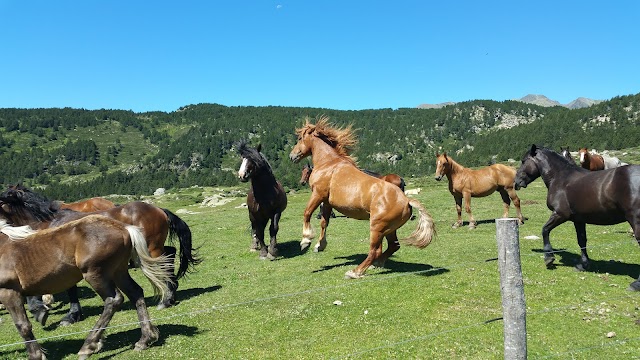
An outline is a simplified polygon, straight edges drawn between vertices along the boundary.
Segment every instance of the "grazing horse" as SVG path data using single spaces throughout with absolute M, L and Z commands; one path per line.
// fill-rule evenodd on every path
M 590 153 L 586 147 L 579 148 L 579 156 L 580 166 L 585 169 L 592 171 L 597 171 L 605 169 L 605 164 L 603 156 L 595 153 Z
M 275 259 L 278 255 L 277 242 L 276 238 L 282 213 L 286 209 L 287 203 L 286 194 L 280 182 L 276 180 L 271 167 L 267 160 L 261 152 L 261 143 L 255 148 L 248 146 L 245 142 L 241 142 L 238 147 L 238 152 L 242 158 L 242 162 L 238 171 L 238 176 L 241 182 L 250 182 L 251 186 L 247 195 L 247 206 L 252 229 L 252 243 L 250 249 L 260 251 L 260 259 Z M 270 220 L 270 243 L 268 248 L 264 241 L 265 229 Z
M 496 191 L 500 193 L 504 206 L 503 217 L 508 217 L 510 205 L 512 200 L 516 209 L 519 223 L 523 225 L 524 221 L 521 211 L 520 204 L 520 200 L 514 188 L 513 182 L 515 177 L 516 171 L 512 168 L 502 164 L 494 164 L 477 170 L 466 168 L 455 161 L 445 153 L 440 154 L 436 153 L 436 165 L 435 180 L 439 181 L 446 175 L 449 185 L 449 191 L 453 196 L 456 204 L 457 216 L 457 220 L 451 227 L 456 228 L 460 227 L 463 223 L 461 215 L 463 199 L 465 210 L 469 217 L 469 228 L 476 228 L 477 224 L 472 214 L 470 204 L 472 197 L 482 197 L 490 195 Z
M 547 206 L 553 212 L 542 228 L 545 264 L 548 268 L 552 268 L 555 259 L 549 239 L 550 231 L 566 221 L 573 221 L 576 232 L 578 244 L 581 250 L 581 263 L 577 265 L 578 271 L 588 268 L 586 224 L 611 225 L 626 221 L 631 225 L 636 240 L 640 243 L 640 187 L 637 182 L 640 177 L 640 166 L 631 165 L 608 170 L 592 172 L 572 165 L 552 150 L 533 145 L 522 158 L 522 164 L 517 171 L 515 185 L 517 189 L 523 188 L 540 176 L 548 189 Z M 631 284 L 632 290 L 640 290 L 640 278 Z
M 308 156 L 312 155 L 314 169 L 309 180 L 312 192 L 303 215 L 303 238 L 300 243 L 303 252 L 309 247 L 314 236 L 310 221 L 311 215 L 319 205 L 323 203 L 320 238 L 314 248 L 315 252 L 324 250 L 327 244 L 326 229 L 329 223 L 331 209 L 335 209 L 348 217 L 363 220 L 369 219 L 370 243 L 368 255 L 362 263 L 345 274 L 345 278 L 360 278 L 371 265 L 383 266 L 385 261 L 401 247 L 397 235 L 397 229 L 404 225 L 411 217 L 413 207 L 419 211 L 419 218 L 416 230 L 404 241 L 410 245 L 423 248 L 429 245 L 435 233 L 435 226 L 432 218 L 418 200 L 408 198 L 397 186 L 364 173 L 358 168 L 355 161 L 350 155 L 352 147 L 356 145 L 357 140 L 351 126 L 344 128 L 337 127 L 330 124 L 327 117 L 321 116 L 314 125 L 305 117 L 305 125 L 295 130 L 298 139 L 289 156 L 291 160 L 295 163 Z M 388 246 L 386 251 L 382 253 L 383 237 L 387 239 Z
M 68 209 L 81 212 L 93 212 L 103 210 L 107 210 L 115 207 L 116 205 L 112 202 L 108 200 L 101 197 L 95 197 L 86 200 L 69 203 L 62 202 L 60 205 L 60 209 Z
M 171 244 L 176 237 L 180 241 L 180 264 L 177 274 L 173 274 L 174 270 L 170 269 L 171 275 L 167 287 L 169 291 L 158 306 L 160 309 L 175 305 L 175 295 L 178 285 L 178 280 L 193 270 L 195 266 L 201 261 L 192 245 L 191 231 L 185 222 L 167 209 L 163 209 L 144 202 L 133 202 L 106 210 L 90 213 L 79 212 L 59 208 L 59 203 L 50 201 L 25 187 L 19 185 L 11 187 L 0 195 L 0 218 L 4 218 L 12 225 L 27 225 L 37 229 L 42 229 L 58 226 L 67 222 L 92 214 L 98 214 L 110 217 L 128 224 L 140 227 L 144 234 L 151 257 L 167 256 L 173 260 L 176 255 L 176 247 L 164 245 L 168 238 Z M 69 288 L 70 311 L 61 322 L 63 326 L 79 321 L 82 317 L 76 286 Z M 44 325 L 47 318 L 47 309 L 43 308 L 36 302 L 35 307 L 40 307 L 36 319 Z
M 152 324 L 145 303 L 143 289 L 129 276 L 128 263 L 131 257 L 138 263 L 145 277 L 151 282 L 155 293 L 164 296 L 167 292 L 166 283 L 170 280 L 166 269 L 171 260 L 165 256 L 152 258 L 149 254 L 144 236 L 138 228 L 101 215 L 91 215 L 55 228 L 37 231 L 23 227 L 14 228 L 1 221 L 0 226 L 4 234 L 0 235 L 0 300 L 10 314 L 19 333 L 24 340 L 29 359 L 46 359 L 44 352 L 36 340 L 24 307 L 24 295 L 35 295 L 60 292 L 84 279 L 104 301 L 104 310 L 77 354 L 81 360 L 102 349 L 102 335 L 114 314 L 124 302 L 122 291 L 135 306 L 142 333 L 140 340 L 134 345 L 137 350 L 145 349 L 160 337 L 158 328 Z

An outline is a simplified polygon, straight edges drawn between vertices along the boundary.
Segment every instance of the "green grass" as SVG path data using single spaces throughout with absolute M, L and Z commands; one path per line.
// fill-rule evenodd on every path
M 259 261 L 256 253 L 249 252 L 249 222 L 246 208 L 237 208 L 244 200 L 241 196 L 218 208 L 200 208 L 200 198 L 222 193 L 225 197 L 247 189 L 246 185 L 225 189 L 191 188 L 148 199 L 175 212 L 189 224 L 204 260 L 196 272 L 180 282 L 177 307 L 156 311 L 154 299 L 148 298 L 149 312 L 162 333 L 159 342 L 141 353 L 132 349 L 140 334 L 134 309 L 128 304 L 115 315 L 105 336 L 105 346 L 95 359 L 312 359 L 345 358 L 372 359 L 503 359 L 503 321 L 484 322 L 502 316 L 499 276 L 496 259 L 495 225 L 491 220 L 502 215 L 502 205 L 498 195 L 472 200 L 472 211 L 480 224 L 476 230 L 450 228 L 455 218 L 455 205 L 445 183 L 427 179 L 409 179 L 408 188 L 422 187 L 422 192 L 414 197 L 420 200 L 435 218 L 438 234 L 436 240 L 422 251 L 405 245 L 388 261 L 386 269 L 370 269 L 364 279 L 344 280 L 344 273 L 362 261 L 368 248 L 368 223 L 340 217 L 332 220 L 328 229 L 328 247 L 323 253 L 300 253 L 301 216 L 310 192 L 304 191 L 289 195 L 289 204 L 280 223 L 279 241 L 282 257 L 275 261 Z M 639 295 L 625 289 L 640 273 L 639 249 L 627 232 L 628 224 L 603 227 L 587 226 L 593 271 L 577 273 L 572 266 L 580 256 L 573 227 L 569 222 L 555 229 L 551 235 L 552 245 L 560 252 L 556 270 L 547 270 L 542 263 L 541 240 L 526 240 L 525 236 L 538 235 L 549 214 L 545 204 L 546 189 L 540 179 L 519 193 L 527 221 L 520 229 L 521 255 L 527 305 L 528 358 L 625 359 L 636 357 L 640 348 L 637 320 Z M 51 313 L 46 329 L 34 323 L 34 333 L 47 350 L 50 359 L 73 359 L 102 308 L 102 302 L 81 282 L 86 320 L 65 328 L 55 326 L 69 307 L 63 303 Z M 21 340 L 5 311 L 0 324 L 0 344 L 12 344 Z M 20 344 L 0 347 L 0 358 L 25 358 L 24 346 Z M 137 270 L 132 274 L 150 295 L 150 286 Z M 408 222 L 400 231 L 401 238 L 412 231 L 416 222 Z M 319 233 L 319 221 L 314 218 L 312 224 Z M 615 337 L 605 336 L 613 330 Z

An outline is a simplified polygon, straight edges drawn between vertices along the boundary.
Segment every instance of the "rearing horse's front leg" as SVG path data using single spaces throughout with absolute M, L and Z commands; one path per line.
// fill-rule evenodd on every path
M 301 251 L 307 250 L 311 243 L 315 235 L 311 226 L 310 220 L 313 213 L 322 201 L 322 198 L 313 192 L 308 202 L 303 215 L 303 237 L 300 243 Z

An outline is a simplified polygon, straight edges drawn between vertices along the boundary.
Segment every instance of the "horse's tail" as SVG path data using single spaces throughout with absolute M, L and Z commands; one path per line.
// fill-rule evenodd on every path
M 409 237 L 401 240 L 409 245 L 415 246 L 419 248 L 423 248 L 429 245 L 436 234 L 435 225 L 433 219 L 419 201 L 415 199 L 409 199 L 409 206 L 417 209 L 419 213 L 417 227 Z
M 403 192 L 404 194 L 406 184 L 404 178 L 402 177 L 400 177 L 400 186 L 399 186 L 400 188 Z
M 177 279 L 181 278 L 188 273 L 194 271 L 194 267 L 203 260 L 197 255 L 197 249 L 193 249 L 191 231 L 188 225 L 180 218 L 167 209 L 162 209 L 167 216 L 169 225 L 169 240 L 171 244 L 176 237 L 179 241 L 180 245 L 179 253 L 180 263 L 177 273 Z
M 140 228 L 132 225 L 126 225 L 132 245 L 131 257 L 136 265 L 143 273 L 153 286 L 154 292 L 154 296 L 160 296 L 162 301 L 164 301 L 165 296 L 169 291 L 168 285 L 171 280 L 172 259 L 165 255 L 157 257 L 151 257 L 148 249 L 146 240 Z

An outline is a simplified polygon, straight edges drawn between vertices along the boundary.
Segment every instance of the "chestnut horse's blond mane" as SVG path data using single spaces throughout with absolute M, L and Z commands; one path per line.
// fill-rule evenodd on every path
M 315 135 L 336 150 L 337 153 L 356 164 L 356 158 L 350 155 L 354 148 L 358 142 L 355 132 L 351 124 L 343 128 L 330 124 L 328 116 L 323 115 L 318 118 L 315 124 L 311 124 L 309 116 L 305 117 L 305 126 L 296 129 L 296 133 L 299 137 L 307 133 L 311 133 L 315 132 Z

